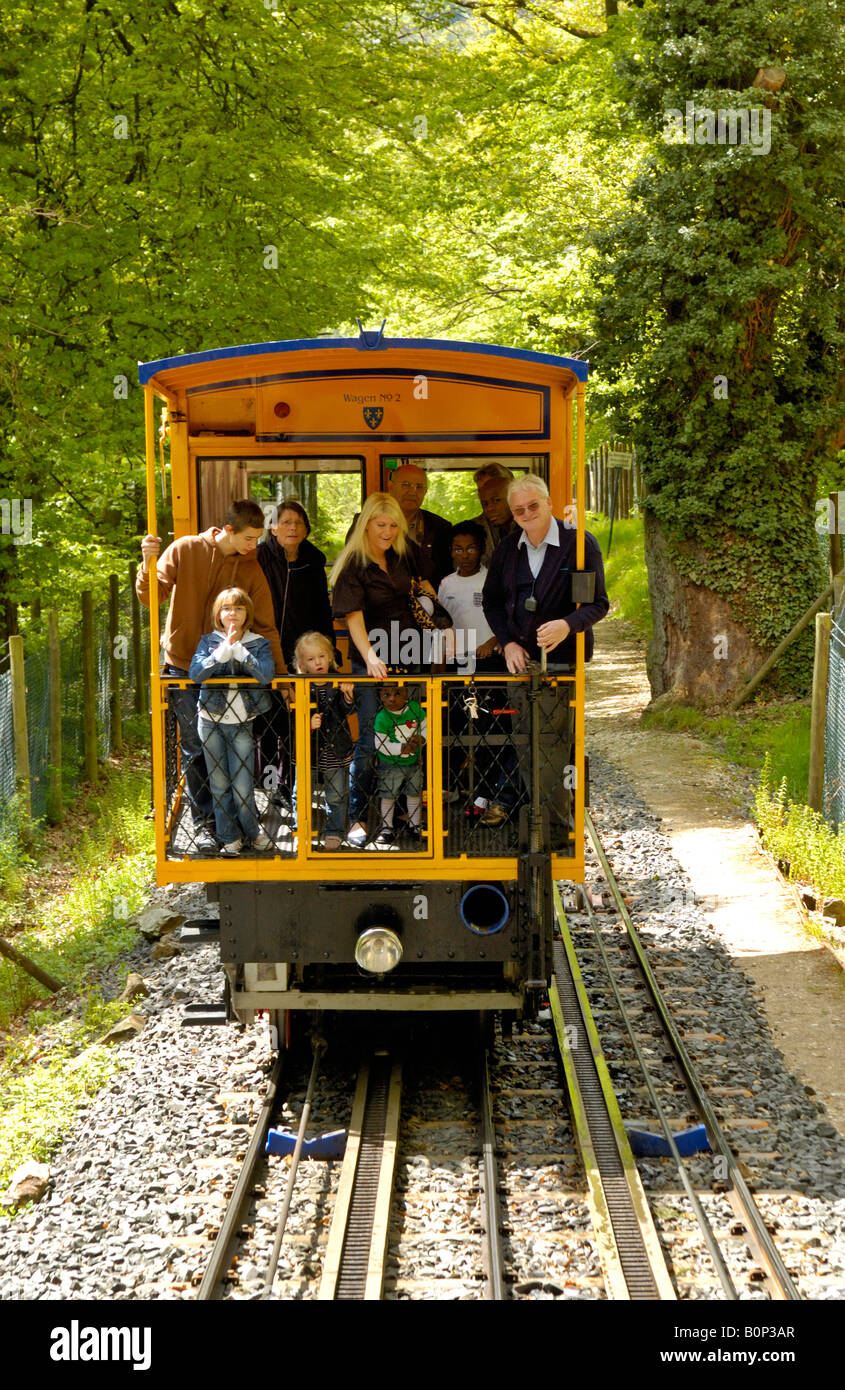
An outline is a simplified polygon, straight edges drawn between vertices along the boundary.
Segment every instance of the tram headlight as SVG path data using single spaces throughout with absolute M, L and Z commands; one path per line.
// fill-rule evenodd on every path
M 362 932 L 357 940 L 354 954 L 357 965 L 368 973 L 381 975 L 393 970 L 401 961 L 403 952 L 401 940 L 395 931 L 385 926 L 372 926 Z

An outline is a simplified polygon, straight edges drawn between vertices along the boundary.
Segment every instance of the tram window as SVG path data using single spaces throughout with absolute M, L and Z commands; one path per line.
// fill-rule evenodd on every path
M 260 503 L 269 517 L 275 507 L 288 498 L 296 498 L 305 509 L 311 522 L 311 541 L 326 554 L 328 563 L 332 563 L 342 548 L 350 522 L 362 506 L 364 463 L 361 457 L 319 457 L 283 458 L 261 457 L 245 459 L 200 458 L 200 527 L 217 524 L 233 499 L 250 496 Z
M 480 507 L 474 473 L 488 463 L 499 463 L 508 467 L 517 477 L 520 473 L 535 472 L 548 481 L 548 455 L 495 455 L 462 456 L 382 456 L 382 473 L 385 488 L 394 468 L 407 463 L 419 465 L 426 470 L 428 484 L 423 507 L 454 523 L 478 515 Z

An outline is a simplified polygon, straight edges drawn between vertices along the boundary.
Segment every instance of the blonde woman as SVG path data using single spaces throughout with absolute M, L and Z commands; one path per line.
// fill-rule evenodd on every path
M 377 492 L 368 497 L 331 574 L 333 616 L 345 620 L 351 639 L 351 664 L 353 673 L 385 680 L 388 666 L 415 665 L 420 663 L 407 657 L 414 648 L 414 632 L 419 640 L 420 632 L 411 607 L 412 586 L 419 573 L 414 544 L 408 539 L 406 522 L 398 502 L 387 493 Z M 378 687 L 368 683 L 357 688 L 359 734 L 351 767 L 350 818 L 352 823 L 347 839 L 352 844 L 363 845 L 367 838 L 367 816 L 375 790 L 375 758 L 373 724 L 379 705 Z M 419 588 L 434 599 L 434 591 L 426 581 Z

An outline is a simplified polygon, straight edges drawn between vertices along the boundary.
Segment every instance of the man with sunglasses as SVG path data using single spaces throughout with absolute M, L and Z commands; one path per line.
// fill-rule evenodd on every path
M 483 593 L 483 608 L 488 621 L 502 647 L 508 671 L 513 675 L 526 671 L 529 660 L 539 660 L 543 650 L 552 655 L 555 666 L 572 666 L 575 659 L 575 633 L 585 631 L 585 659 L 590 660 L 593 649 L 592 626 L 606 615 L 609 607 L 600 549 L 594 537 L 587 532 L 584 569 L 595 574 L 594 600 L 576 607 L 572 599 L 572 575 L 576 568 L 576 529 L 554 517 L 547 486 L 540 476 L 527 474 L 514 480 L 508 488 L 508 501 L 517 527 L 497 546 L 490 563 Z
M 547 486 L 541 477 L 529 473 L 514 480 L 508 487 L 508 503 L 517 526 L 497 547 L 490 562 L 482 597 L 484 613 L 501 646 L 508 672 L 519 676 L 545 651 L 550 675 L 574 668 L 577 632 L 585 632 L 585 659 L 589 661 L 593 651 L 592 626 L 607 614 L 609 608 L 600 549 L 593 535 L 586 534 L 584 571 L 595 573 L 594 597 L 577 608 L 572 596 L 572 577 L 577 565 L 575 528 L 554 517 Z M 564 784 L 572 733 L 568 686 L 547 687 L 541 694 L 541 794 L 549 813 L 555 847 L 564 848 L 568 833 L 569 793 Z M 500 786 L 481 823 L 495 828 L 509 818 L 519 795 L 512 758 L 505 760 Z M 514 684 L 508 699 L 514 710 L 513 733 L 528 734 L 528 709 L 524 683 Z M 515 756 L 522 782 L 527 789 L 530 772 L 526 741 L 519 739 Z

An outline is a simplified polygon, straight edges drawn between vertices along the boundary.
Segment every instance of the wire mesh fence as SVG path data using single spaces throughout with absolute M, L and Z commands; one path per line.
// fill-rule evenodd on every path
M 15 794 L 15 772 L 13 752 L 14 742 L 12 711 L 12 680 L 7 658 L 0 672 L 0 837 L 8 836 L 10 823 L 14 816 Z
M 108 602 L 100 603 L 94 610 L 94 708 L 96 723 L 97 756 L 101 761 L 109 756 L 115 742 L 112 724 L 111 677 L 112 654 L 116 657 L 116 672 L 119 678 L 121 718 L 134 714 L 138 704 L 138 680 L 143 688 L 148 678 L 150 657 L 148 624 L 136 612 L 134 622 L 140 626 L 140 643 L 133 641 L 133 618 L 134 592 L 126 585 L 119 593 L 117 634 L 111 632 Z M 47 633 L 28 635 L 24 645 L 25 695 L 31 817 L 38 821 L 47 814 L 50 785 L 50 720 L 51 664 Z M 84 777 L 83 651 L 78 625 L 60 640 L 61 786 L 64 800 L 72 796 L 78 789 Z M 16 793 L 18 773 L 15 764 L 12 675 L 5 649 L 0 660 L 0 838 L 16 834 L 21 810 Z
M 369 850 L 424 855 L 441 851 L 446 858 L 497 859 L 518 854 L 526 842 L 526 818 L 536 796 L 536 816 L 545 819 L 545 840 L 557 855 L 572 852 L 575 834 L 574 675 L 553 675 L 532 695 L 527 677 L 360 680 L 349 682 L 339 675 L 313 681 L 300 676 L 263 695 L 260 711 L 244 704 L 261 688 L 243 679 L 220 678 L 202 686 L 176 679 L 164 682 L 164 839 L 168 858 L 262 857 Z M 302 719 L 304 712 L 311 733 L 303 742 Z
M 838 617 L 834 618 L 831 631 L 825 741 L 824 777 L 822 807 L 825 819 L 836 829 L 845 823 L 845 692 L 845 610 L 840 610 Z

